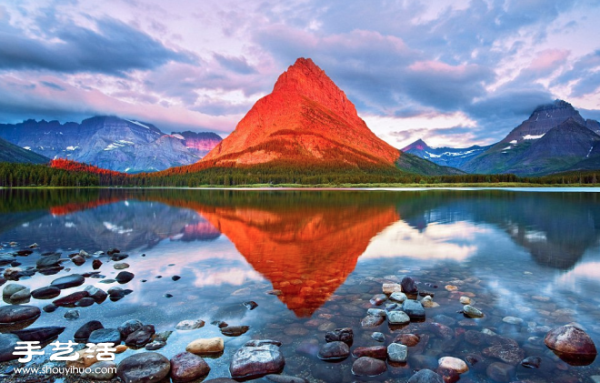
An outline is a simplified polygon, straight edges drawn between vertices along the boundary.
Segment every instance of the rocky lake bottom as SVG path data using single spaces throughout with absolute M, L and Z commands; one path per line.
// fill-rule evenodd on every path
M 594 344 L 600 345 L 600 201 L 594 193 L 550 193 L 490 191 L 356 192 L 278 192 L 169 191 L 135 192 L 114 190 L 101 192 L 69 191 L 56 195 L 22 192 L 3 196 L 10 204 L 0 207 L 0 266 L 3 301 L 0 305 L 0 377 L 5 382 L 77 382 L 106 380 L 131 382 L 206 381 L 222 378 L 271 382 L 600 382 L 600 366 Z M 77 374 L 25 375 L 16 369 L 22 367 L 92 366 L 98 359 L 83 351 L 86 343 L 120 343 L 114 363 L 101 361 L 101 366 L 118 367 L 115 373 L 81 376 Z M 75 341 L 77 361 L 51 362 L 52 344 L 25 365 L 11 358 L 14 342 L 34 339 L 45 343 Z

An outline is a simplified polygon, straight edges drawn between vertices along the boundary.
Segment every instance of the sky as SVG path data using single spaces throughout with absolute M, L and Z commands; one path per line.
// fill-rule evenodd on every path
M 110 0 L 105 1 L 49 0 L 0 0 L 0 123 L 16 123 L 29 118 L 77 122 L 94 115 L 115 115 L 153 123 L 164 131 L 214 131 L 225 138 L 258 99 L 270 93 L 278 76 L 299 57 L 310 57 L 344 90 L 370 128 L 381 138 L 399 149 L 420 137 L 432 146 L 462 147 L 495 143 L 530 115 L 536 106 L 560 98 L 572 103 L 584 117 L 600 120 L 600 0 L 561 0 L 383 1 L 361 0 L 212 1 Z

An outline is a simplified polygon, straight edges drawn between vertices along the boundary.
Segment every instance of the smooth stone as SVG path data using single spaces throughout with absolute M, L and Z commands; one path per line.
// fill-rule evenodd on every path
M 384 283 L 382 286 L 382 290 L 383 294 L 389 295 L 395 292 L 403 292 L 402 287 L 400 284 L 394 283 Z
M 128 357 L 122 360 L 119 365 L 117 371 L 118 377 L 125 383 L 156 383 L 160 382 L 167 377 L 170 371 L 170 360 L 158 353 L 152 352 L 143 352 Z
M 73 257 L 72 256 L 71 260 L 75 265 L 79 266 L 85 263 L 85 258 L 79 255 L 77 255 Z
M 88 343 L 88 340 L 92 332 L 96 330 L 102 329 L 104 328 L 101 322 L 94 320 L 88 322 L 83 325 L 75 332 L 74 336 L 74 340 L 79 343 Z
M 89 297 L 93 299 L 97 304 L 100 304 L 104 302 L 108 296 L 108 293 L 103 290 L 93 286 L 89 285 L 84 288 L 84 292 L 85 291 L 89 293 Z
M 367 357 L 385 360 L 387 357 L 387 348 L 384 346 L 371 346 L 369 347 L 358 347 L 352 351 L 352 355 L 358 358 L 363 357 Z
M 93 298 L 89 297 L 87 297 L 83 298 L 75 303 L 75 307 L 87 307 L 92 306 L 95 302 Z
M 589 360 L 593 361 L 598 353 L 596 347 L 590 336 L 583 330 L 573 324 L 569 324 L 557 328 L 547 333 L 544 342 L 548 348 L 565 355 L 569 361 L 578 357 L 585 363 Z
M 149 351 L 152 351 L 160 349 L 166 346 L 166 342 L 165 341 L 155 340 L 151 342 L 147 344 L 146 344 L 144 348 Z
M 458 358 L 452 357 L 443 357 L 439 359 L 439 368 L 450 370 L 460 374 L 467 372 L 469 369 L 466 363 L 462 360 Z
M 185 320 L 180 322 L 176 325 L 176 329 L 179 330 L 192 330 L 202 328 L 205 324 L 205 322 L 201 320 Z
M 468 317 L 471 318 L 480 318 L 484 316 L 484 314 L 478 309 L 470 305 L 465 305 L 463 308 L 463 314 Z
M 439 307 L 439 304 L 433 301 L 432 297 L 430 296 L 426 296 L 420 301 L 423 307 L 428 308 L 434 308 Z
M 404 345 L 403 345 L 396 343 L 391 343 L 387 348 L 388 357 L 390 361 L 395 362 L 405 362 L 408 356 L 408 348 Z
M 381 316 L 368 315 L 362 319 L 361 322 L 361 326 L 364 328 L 374 328 L 380 326 L 385 320 L 385 318 Z
M 130 265 L 126 263 L 115 263 L 113 266 L 113 268 L 117 270 L 121 270 L 126 269 L 130 267 Z
M 390 300 L 400 303 L 403 303 L 407 298 L 406 294 L 405 294 L 401 292 L 395 292 L 390 295 Z
M 61 254 L 57 253 L 46 256 L 44 256 L 36 261 L 36 267 L 39 268 L 46 268 L 55 266 L 59 264 L 61 259 Z
M 542 361 L 541 357 L 531 356 L 526 358 L 521 362 L 521 366 L 531 369 L 535 369 L 539 368 Z
M 391 311 L 393 312 L 388 313 L 388 323 L 391 325 L 401 325 L 409 323 L 411 318 L 404 312 L 402 311 Z
M 411 334 L 400 334 L 394 339 L 393 343 L 400 343 L 408 347 L 413 347 L 417 345 L 420 341 L 420 337 L 419 335 Z
M 94 259 L 92 263 L 92 268 L 95 270 L 99 269 L 102 265 L 104 263 L 98 259 Z
M 340 341 L 345 343 L 350 346 L 352 345 L 354 337 L 352 328 L 338 328 L 334 330 L 326 333 L 325 337 L 325 341 L 329 343 L 329 342 Z
M 84 372 L 81 376 L 84 378 L 89 379 L 93 381 L 97 380 L 104 381 L 112 380 L 116 376 L 116 372 L 117 366 L 114 362 L 110 361 L 100 361 L 91 365 L 89 372 Z
M 228 336 L 236 337 L 244 334 L 249 330 L 249 326 L 227 326 L 220 329 L 222 334 Z
M 14 305 L 6 306 L 0 307 L 0 325 L 16 324 L 20 322 L 35 320 L 40 316 L 41 312 L 39 308 L 34 306 Z
M 251 379 L 270 374 L 278 374 L 283 370 L 285 363 L 284 357 L 279 349 L 280 343 L 275 341 L 267 340 L 253 340 L 248 342 L 242 347 L 236 351 L 231 360 L 230 367 L 230 372 L 233 379 Z M 347 348 L 348 347 L 345 343 L 339 342 Z
M 25 289 L 27 287 L 19 284 L 11 283 L 9 284 L 5 285 L 3 289 L 3 297 L 9 298 L 16 293 Z
M 374 358 L 363 356 L 365 357 L 360 357 L 356 360 L 354 362 L 352 366 L 352 374 L 356 376 L 363 376 L 370 377 L 377 376 L 387 371 L 386 362 L 382 360 Z
M 347 344 L 343 342 L 339 341 L 335 341 L 324 344 L 320 349 L 318 356 L 321 360 L 330 361 L 337 361 L 346 359 L 350 354 L 350 350 Z
M 117 345 L 121 343 L 121 335 L 117 329 L 105 328 L 101 328 L 91 332 L 88 338 L 88 343 L 92 343 L 96 344 L 101 343 L 111 343 Z
M 18 302 L 29 301 L 31 296 L 31 293 L 29 288 L 25 288 L 17 292 L 10 296 L 10 301 L 13 302 Z
M 156 333 L 154 337 L 154 340 L 166 342 L 173 332 L 171 331 L 164 331 L 160 333 Z
M 213 338 L 203 339 L 198 339 L 193 341 L 186 346 L 186 351 L 196 354 L 200 355 L 207 354 L 217 354 L 223 352 L 224 348 L 224 342 L 222 338 L 217 337 Z
M 56 311 L 58 307 L 52 304 L 49 304 L 43 307 L 43 311 L 49 313 Z
M 52 327 L 43 327 L 31 329 L 12 331 L 11 333 L 18 336 L 21 341 L 38 341 L 43 344 L 47 343 L 52 340 L 58 337 L 65 329 L 65 327 L 50 326 Z
M 465 296 L 461 296 L 460 299 L 460 303 L 464 305 L 470 305 L 471 303 L 471 299 L 469 297 Z
M 484 349 L 482 352 L 484 356 L 495 358 L 513 366 L 519 364 L 523 359 L 525 354 L 523 350 L 517 346 L 519 344 L 507 343 L 498 344 Z
M 487 367 L 486 372 L 487 376 L 497 382 L 502 383 L 507 383 L 512 381 L 512 377 L 514 373 L 514 367 L 511 365 L 499 362 L 494 362 Z
M 379 342 L 385 342 L 385 336 L 383 333 L 379 332 L 374 332 L 371 336 L 371 338 Z
M 125 322 L 118 327 L 118 329 L 121 334 L 122 338 L 127 338 L 130 334 L 142 328 L 143 327 L 143 323 L 138 320 L 132 319 Z
M 13 355 L 15 348 L 20 340 L 16 335 L 12 334 L 0 334 L 0 362 L 4 362 L 17 359 L 21 356 Z
M 418 292 L 418 288 L 415 282 L 412 278 L 407 276 L 406 278 L 405 276 L 401 282 L 402 290 L 404 293 L 411 294 L 415 294 Z
M 36 299 L 52 299 L 60 295 L 61 291 L 60 289 L 55 286 L 48 286 L 40 288 L 39 288 L 31 292 L 32 297 Z
M 64 314 L 64 318 L 68 320 L 75 320 L 79 319 L 80 316 L 80 312 L 78 310 L 74 309 L 68 311 Z
M 243 303 L 243 305 L 249 310 L 254 310 L 259 305 L 256 302 L 252 301 L 248 301 Z
M 412 376 L 408 381 L 408 383 L 444 383 L 443 378 L 438 374 L 431 370 L 427 369 L 422 369 Z
M 370 300 L 370 303 L 374 305 L 379 306 L 385 302 L 388 298 L 387 295 L 383 294 L 376 294 L 378 295 L 374 295 Z
M 265 378 L 268 382 L 281 383 L 308 383 L 308 380 L 301 378 L 285 375 L 270 374 L 265 376 Z
M 367 311 L 367 315 L 371 315 L 385 317 L 387 315 L 385 310 L 373 308 L 369 308 Z
M 426 315 L 425 310 L 420 302 L 415 300 L 407 299 L 402 306 L 403 311 L 409 316 L 411 320 L 415 320 L 417 321 L 424 320 Z
M 134 274 L 131 273 L 126 271 L 121 271 L 123 272 L 118 273 L 115 279 L 118 283 L 123 284 L 127 283 L 133 279 L 134 278 Z
M 61 277 L 52 281 L 51 285 L 56 287 L 60 289 L 65 289 L 82 285 L 85 281 L 84 277 L 78 274 L 73 274 L 65 277 Z
M 508 316 L 503 318 L 503 322 L 514 325 L 520 325 L 523 323 L 523 319 L 511 316 Z
M 171 379 L 176 383 L 184 383 L 196 381 L 208 375 L 210 371 L 209 365 L 205 362 L 203 358 L 194 354 L 187 352 L 176 354 L 170 361 L 171 368 L 170 373 Z
M 155 329 L 153 325 L 144 325 L 139 329 L 128 336 L 125 341 L 125 344 L 130 347 L 137 348 L 143 347 L 152 341 L 152 338 L 155 333 Z
M 53 301 L 52 303 L 57 306 L 62 307 L 73 307 L 75 303 L 84 298 L 89 296 L 89 293 L 86 291 L 79 291 Z

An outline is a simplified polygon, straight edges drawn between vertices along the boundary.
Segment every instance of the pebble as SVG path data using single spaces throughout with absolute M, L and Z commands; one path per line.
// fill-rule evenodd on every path
M 174 383 L 184 383 L 197 381 L 208 375 L 210 371 L 209 365 L 205 362 L 203 358 L 194 354 L 187 352 L 176 354 L 170 361 L 170 376 Z
M 3 297 L 8 298 L 9 298 L 13 295 L 18 292 L 26 289 L 26 286 L 25 286 L 18 284 L 12 283 L 8 283 L 10 284 L 5 285 L 3 289 Z
M 205 322 L 201 320 L 185 320 L 180 322 L 176 325 L 176 329 L 179 330 L 192 330 L 202 328 L 205 324 Z
M 535 369 L 539 368 L 542 361 L 540 357 L 531 356 L 526 358 L 520 363 L 523 367 L 531 369 Z
M 458 287 L 453 285 L 446 285 L 445 288 L 447 291 L 457 291 L 458 289 Z
M 375 332 L 371 335 L 372 339 L 373 339 L 379 342 L 385 342 L 385 337 L 383 333 L 379 332 Z
M 271 374 L 277 374 L 281 372 L 286 364 L 283 355 L 279 349 L 281 343 L 271 340 L 252 340 L 243 345 L 232 357 L 229 370 L 233 379 L 252 379 Z M 342 342 L 338 342 L 347 348 L 348 346 Z M 328 346 L 334 343 L 327 343 Z
M 65 327 L 51 326 L 53 327 L 42 327 L 31 329 L 12 331 L 12 334 L 18 336 L 21 341 L 37 341 L 43 344 L 49 343 L 52 340 L 58 337 L 65 329 Z
M 0 307 L 0 325 L 4 325 L 22 323 L 26 323 L 34 321 L 40 316 L 41 312 L 39 308 L 34 306 L 18 305 L 12 305 L 10 306 L 4 306 Z
M 51 285 L 56 287 L 60 289 L 65 289 L 82 285 L 85 281 L 85 279 L 82 275 L 76 274 L 58 278 L 52 281 Z
M 140 348 L 151 342 L 152 338 L 155 333 L 155 329 L 153 325 L 144 325 L 139 329 L 132 333 L 126 338 L 125 343 L 128 346 L 132 348 Z
M 86 323 L 77 330 L 74 335 L 74 340 L 79 343 L 87 343 L 91 333 L 97 330 L 104 328 L 101 322 L 93 320 Z
M 235 336 L 240 336 L 244 334 L 249 330 L 249 326 L 225 326 L 227 327 L 223 327 L 220 329 L 222 334 L 228 336 L 237 337 Z
M 403 303 L 407 298 L 406 294 L 405 294 L 401 292 L 395 292 L 390 295 L 390 300 L 395 301 L 393 302 Z
M 73 309 L 68 311 L 64 314 L 64 318 L 68 320 L 75 320 L 79 319 L 80 315 L 80 314 L 79 310 L 75 309 Z
M 484 314 L 478 309 L 470 305 L 466 305 L 463 307 L 463 311 L 464 315 L 470 318 L 480 318 L 484 316 Z
M 363 356 L 354 361 L 351 371 L 353 375 L 358 376 L 372 377 L 377 376 L 387 371 L 387 366 L 385 361 L 378 359 L 370 357 Z
M 387 295 L 383 294 L 377 294 L 370 299 L 370 303 L 376 306 L 380 306 L 381 305 L 388 299 Z
M 560 357 L 568 363 L 575 359 L 578 365 L 586 365 L 593 362 L 597 354 L 596 346 L 590 336 L 583 330 L 577 326 L 572 324 L 568 324 L 557 328 L 549 332 L 546 336 L 544 342 L 547 347 L 557 352 L 561 353 Z
M 391 362 L 404 362 L 407 360 L 408 354 L 408 348 L 404 345 L 403 345 L 396 343 L 391 343 L 387 348 L 388 357 Z
M 144 324 L 140 321 L 136 319 L 130 319 L 132 320 L 128 320 L 119 326 L 118 325 L 118 330 L 123 338 L 127 338 L 130 334 L 142 328 Z
M 408 381 L 408 383 L 444 383 L 443 378 L 438 374 L 428 369 L 422 369 L 412 376 Z
M 523 323 L 523 319 L 511 316 L 508 316 L 503 318 L 503 322 L 514 325 L 520 325 Z
M 383 294 L 389 295 L 395 292 L 403 292 L 402 287 L 400 284 L 394 283 L 384 283 L 382 286 L 382 290 Z
M 37 289 L 32 291 L 31 294 L 33 298 L 38 299 L 52 299 L 60 295 L 61 291 L 60 289 L 55 286 L 49 286 L 40 288 Z
M 330 361 L 337 361 L 346 359 L 350 354 L 350 350 L 347 344 L 338 340 L 333 342 L 326 343 L 320 348 L 318 356 L 321 360 Z
M 428 308 L 434 308 L 439 307 L 439 304 L 433 301 L 432 297 L 430 296 L 426 296 L 420 301 L 423 307 Z
M 381 309 L 371 308 L 370 308 L 367 310 L 367 314 L 370 315 L 385 317 L 386 317 L 386 311 Z
M 126 263 L 115 263 L 113 266 L 113 268 L 117 270 L 121 270 L 126 269 L 130 267 L 130 265 Z
M 386 360 L 387 356 L 387 348 L 384 346 L 372 346 L 368 347 L 357 347 L 352 351 L 352 355 L 358 358 L 361 357 L 369 357 L 379 359 Z
M 334 330 L 326 333 L 325 338 L 326 342 L 331 342 L 340 341 L 345 343 L 349 346 L 351 346 L 353 342 L 354 336 L 352 328 L 338 328 Z
M 160 349 L 166 346 L 166 342 L 162 341 L 155 340 L 151 342 L 147 344 L 146 344 L 144 348 L 149 351 L 152 351 Z
M 512 377 L 514 373 L 514 367 L 508 364 L 499 362 L 494 362 L 487 367 L 486 372 L 487 376 L 497 382 L 503 383 L 507 383 L 512 381 Z
M 423 307 L 421 302 L 415 300 L 407 299 L 402 306 L 403 311 L 409 316 L 411 320 L 418 321 L 424 320 L 426 315 Z
M 214 338 L 202 339 L 198 339 L 193 341 L 186 346 L 186 351 L 199 355 L 208 354 L 217 354 L 223 352 L 224 348 L 224 342 L 222 338 L 216 337 Z
M 116 329 L 105 328 L 101 328 L 91 332 L 88 338 L 88 343 L 92 343 L 96 344 L 101 343 L 111 343 L 116 345 L 121 343 L 121 336 L 120 332 Z
M 469 297 L 465 296 L 461 296 L 460 299 L 460 303 L 464 305 L 470 305 L 471 303 L 471 299 Z
M 418 290 L 417 286 L 415 282 L 412 278 L 407 276 L 406 278 L 405 276 L 401 282 L 402 290 L 400 290 L 404 292 L 407 294 L 417 294 Z
M 419 335 L 411 334 L 400 334 L 395 338 L 393 342 L 396 343 L 400 343 L 408 347 L 413 347 L 417 345 L 420 341 L 420 337 Z
M 452 357 L 443 357 L 438 360 L 439 368 L 453 371 L 459 374 L 465 373 L 465 372 L 469 371 L 467 364 L 462 360 L 458 358 Z
M 171 366 L 169 359 L 158 353 L 152 352 L 144 352 L 129 356 L 121 361 L 118 367 L 117 372 L 118 377 L 125 383 L 158 383 L 168 376 Z
M 401 325 L 409 323 L 411 319 L 405 312 L 401 311 L 393 311 L 388 314 L 388 323 L 391 325 Z
M 126 271 L 120 271 L 115 278 L 116 281 L 120 284 L 125 284 L 132 280 L 134 278 L 134 274 L 131 273 Z
M 361 322 L 361 326 L 364 328 L 373 328 L 377 327 L 382 324 L 385 320 L 385 317 L 384 317 L 377 315 L 368 315 L 362 319 Z

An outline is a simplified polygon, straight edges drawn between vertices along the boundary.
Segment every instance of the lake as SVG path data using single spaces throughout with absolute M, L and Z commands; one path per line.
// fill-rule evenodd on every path
M 36 242 L 32 255 L 14 257 L 22 271 L 34 266 L 43 254 L 60 252 L 66 260 L 60 268 L 11 281 L 34 289 L 46 286 L 57 278 L 75 273 L 88 275 L 85 283 L 107 290 L 115 286 L 133 291 L 121 299 L 79 308 L 80 318 L 70 321 L 63 317 L 70 308 L 60 307 L 52 313 L 44 312 L 32 327 L 66 326 L 58 340 L 71 340 L 76 330 L 89 320 L 99 320 L 107 328 L 114 328 L 133 318 L 155 326 L 157 332 L 174 331 L 160 352 L 168 358 L 183 351 L 190 342 L 198 338 L 224 337 L 226 351 L 218 358 L 205 358 L 212 369 L 207 379 L 229 376 L 229 363 L 234 352 L 250 339 L 273 339 L 279 341 L 286 364 L 284 374 L 307 378 L 310 382 L 391 381 L 405 382 L 418 368 L 436 368 L 439 357 L 452 356 L 467 360 L 470 370 L 460 376 L 460 382 L 489 382 L 489 364 L 504 361 L 474 335 L 512 339 L 522 357 L 540 357 L 540 368 L 525 368 L 518 362 L 509 372 L 511 381 L 552 382 L 592 382 L 591 377 L 600 375 L 600 362 L 582 363 L 563 362 L 543 344 L 548 330 L 576 321 L 600 346 L 600 195 L 595 189 L 538 191 L 529 189 L 509 190 L 184 190 L 57 189 L 0 191 L 0 253 L 11 254 Z M 377 377 L 357 378 L 352 376 L 353 355 L 338 363 L 321 361 L 316 356 L 328 330 L 350 326 L 355 336 L 352 347 L 389 345 L 400 334 L 418 334 L 419 343 L 408 348 L 408 363 L 387 364 L 387 371 Z M 414 278 L 420 291 L 431 293 L 438 307 L 426 308 L 426 320 L 401 327 L 384 323 L 362 327 L 369 308 L 385 309 L 390 300 L 377 307 L 370 302 L 386 283 L 399 283 L 406 275 Z M 250 327 L 244 335 L 230 337 L 222 335 L 216 321 Z M 126 284 L 108 283 L 119 273 L 113 266 L 124 261 L 135 278 Z M 468 297 L 485 315 L 479 319 L 466 318 L 459 298 Z M 193 330 L 175 330 L 179 321 L 202 319 L 205 327 Z M 67 259 L 82 249 L 90 255 L 80 267 Z M 107 254 L 93 254 L 115 248 L 128 257 L 115 263 Z M 33 299 L 28 304 L 43 307 L 52 301 Z M 97 275 L 91 264 L 96 258 L 102 262 Z M 371 334 L 381 332 L 386 339 L 379 343 Z M 119 360 L 144 349 L 116 355 Z M 63 290 L 61 297 L 84 287 Z M 244 303 L 252 301 L 259 305 L 251 310 Z M 11 264 L 1 266 L 3 273 Z M 39 356 L 33 363 L 43 363 Z

